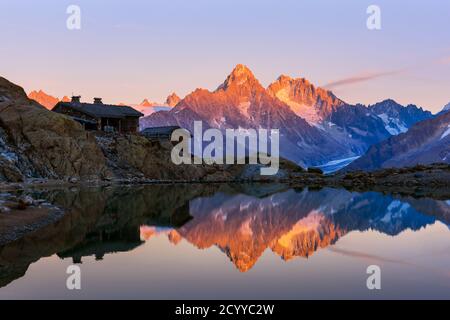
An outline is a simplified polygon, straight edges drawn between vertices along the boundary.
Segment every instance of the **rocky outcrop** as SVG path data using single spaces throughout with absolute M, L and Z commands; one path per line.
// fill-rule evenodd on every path
M 16 167 L 17 171 L 3 170 L 3 177 L 9 180 L 20 180 L 18 173 L 22 174 L 22 179 L 32 178 L 68 179 L 72 178 L 83 179 L 101 179 L 108 175 L 105 159 L 93 136 L 84 130 L 81 125 L 65 116 L 47 110 L 34 101 L 28 98 L 22 88 L 15 85 L 3 78 L 0 78 L 0 126 L 4 152 L 0 156 L 0 161 L 9 162 L 11 169 Z
M 197 180 L 205 176 L 208 172 L 204 167 L 194 165 L 178 166 L 173 163 L 170 158 L 171 144 L 158 141 L 152 141 L 144 137 L 135 135 L 107 135 L 98 133 L 96 139 L 104 154 L 109 168 L 116 178 L 123 179 L 136 179 L 143 178 L 157 180 Z
M 208 165 L 204 164 L 198 165 L 174 165 L 170 157 L 173 145 L 168 141 L 154 140 L 150 140 L 144 137 L 136 135 L 115 135 L 100 133 L 96 133 L 96 139 L 106 158 L 108 167 L 115 178 L 119 180 L 125 180 L 131 182 L 150 182 L 151 180 L 170 181 L 240 181 L 274 179 L 288 179 L 294 173 L 298 173 L 303 171 L 303 169 L 290 161 L 284 159 L 280 159 L 279 170 L 276 175 L 265 178 L 260 175 L 260 170 L 262 166 L 258 164 L 254 165 L 247 164 L 243 165 L 231 164 L 233 165 Z

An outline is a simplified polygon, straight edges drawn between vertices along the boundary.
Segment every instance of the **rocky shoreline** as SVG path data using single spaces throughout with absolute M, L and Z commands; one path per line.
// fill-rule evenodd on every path
M 318 189 L 326 187 L 343 188 L 359 191 L 372 191 L 400 192 L 404 191 L 408 194 L 413 194 L 415 190 L 419 195 L 430 189 L 430 194 L 450 198 L 450 165 L 438 163 L 429 165 L 418 165 L 413 167 L 384 169 L 371 172 L 356 171 L 348 172 L 340 172 L 330 175 L 325 175 L 319 170 L 314 169 L 307 171 L 299 169 L 291 170 L 284 168 L 283 174 L 279 176 L 254 176 L 246 177 L 229 175 L 201 177 L 192 179 L 151 179 L 140 176 L 125 178 L 113 178 L 102 180 L 85 180 L 71 179 L 67 180 L 33 179 L 23 182 L 0 182 L 0 190 L 7 191 L 46 188 L 59 188 L 121 185 L 172 184 L 192 184 L 253 183 L 283 183 L 295 187 L 307 187 L 313 189 Z M 439 192 L 431 194 L 431 190 Z M 228 171 L 226 167 L 222 170 Z
M 65 211 L 58 207 L 48 202 L 44 199 L 34 199 L 29 195 L 17 195 L 10 193 L 0 193 L 0 246 L 19 239 L 25 235 L 57 221 L 64 216 Z

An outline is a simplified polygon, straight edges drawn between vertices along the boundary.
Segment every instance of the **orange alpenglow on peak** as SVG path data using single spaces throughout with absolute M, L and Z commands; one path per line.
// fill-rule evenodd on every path
M 338 99 L 332 92 L 313 85 L 306 78 L 295 78 L 295 79 L 285 75 L 281 75 L 276 81 L 269 85 L 267 89 L 269 93 L 286 104 L 299 116 L 305 119 L 311 124 L 319 123 L 323 120 L 339 107 L 345 104 L 342 100 Z
M 242 87 L 263 89 L 261 85 L 252 72 L 248 67 L 242 64 L 238 64 L 227 78 L 223 84 L 218 87 L 216 91 L 225 90 L 225 91 L 231 88 L 235 88 Z
M 43 106 L 47 109 L 51 110 L 60 100 L 58 98 L 48 94 L 42 90 L 37 91 L 33 90 L 28 94 L 28 98 L 34 100 Z
M 171 107 L 172 107 L 176 106 L 181 100 L 181 98 L 174 92 L 167 97 L 165 104 Z
M 144 99 L 139 105 L 139 106 L 146 107 L 151 107 L 155 105 L 156 104 L 151 102 L 147 99 Z
M 167 235 L 170 242 L 175 245 L 179 245 L 177 244 L 183 239 L 181 235 L 175 230 L 171 230 Z
M 68 96 L 64 96 L 61 100 L 63 102 L 70 102 L 71 100 Z

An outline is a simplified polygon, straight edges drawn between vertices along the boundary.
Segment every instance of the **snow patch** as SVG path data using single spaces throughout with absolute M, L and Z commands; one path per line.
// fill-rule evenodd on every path
M 383 113 L 378 115 L 378 116 L 383 122 L 385 126 L 385 129 L 392 135 L 397 135 L 401 133 L 404 133 L 408 131 L 408 129 L 399 119 L 390 117 L 387 114 Z
M 280 100 L 287 104 L 295 114 L 304 119 L 311 125 L 315 125 L 321 122 L 322 118 L 319 116 L 318 111 L 314 106 L 310 106 L 298 103 L 290 99 L 289 88 L 285 88 L 280 90 L 276 93 L 276 97 Z
M 318 166 L 318 168 L 322 169 L 322 171 L 326 174 L 335 172 L 347 166 L 352 162 L 359 158 L 361 156 L 354 156 L 354 157 L 332 160 L 322 165 Z
M 147 116 L 148 116 L 156 112 L 163 111 L 169 111 L 173 108 L 166 106 L 148 106 L 148 107 L 136 105 L 132 105 L 132 108 L 139 112 L 143 113 L 145 118 Z
M 410 205 L 406 203 L 403 203 L 397 200 L 393 200 L 387 208 L 387 211 L 385 215 L 380 221 L 384 223 L 390 223 L 393 219 L 397 218 L 401 218 L 404 214 L 407 214 L 407 212 L 410 207 Z
M 450 134 L 450 124 L 449 124 L 446 131 L 441 135 L 440 140 L 441 140 Z

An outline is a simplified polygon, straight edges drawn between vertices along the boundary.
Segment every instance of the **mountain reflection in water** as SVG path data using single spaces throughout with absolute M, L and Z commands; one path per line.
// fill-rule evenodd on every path
M 102 260 L 106 255 L 134 250 L 156 235 L 166 235 L 173 246 L 185 241 L 199 249 L 218 247 L 242 273 L 253 268 L 265 251 L 269 249 L 284 260 L 290 260 L 299 257 L 309 257 L 322 248 L 332 246 L 351 231 L 373 230 L 389 235 L 394 236 L 408 229 L 415 231 L 439 221 L 448 226 L 450 222 L 450 205 L 448 201 L 440 201 L 427 198 L 399 198 L 374 192 L 358 193 L 340 189 L 325 189 L 314 191 L 290 189 L 282 185 L 180 185 L 176 186 L 144 186 L 136 187 L 72 189 L 36 192 L 35 197 L 44 198 L 67 209 L 67 214 L 57 222 L 27 235 L 23 238 L 0 248 L 0 287 L 4 287 L 16 279 L 23 277 L 32 263 L 55 254 L 61 259 L 70 259 L 75 263 L 81 263 L 85 257 L 94 256 L 96 260 Z

